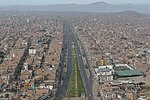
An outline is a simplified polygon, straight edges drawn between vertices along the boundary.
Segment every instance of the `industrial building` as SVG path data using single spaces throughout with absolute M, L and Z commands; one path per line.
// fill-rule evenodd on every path
M 115 78 L 120 78 L 129 77 L 133 77 L 142 76 L 142 73 L 141 72 L 137 70 L 132 68 L 132 67 L 127 64 L 117 64 L 113 65 L 110 65 L 100 66 L 97 68 L 95 68 L 95 74 L 96 78 L 100 83 L 104 82 L 108 82 L 113 80 Z
M 115 71 L 115 75 L 119 78 L 120 77 L 131 77 L 142 76 L 142 73 L 137 70 L 122 70 L 124 71 L 120 70 L 122 71 Z

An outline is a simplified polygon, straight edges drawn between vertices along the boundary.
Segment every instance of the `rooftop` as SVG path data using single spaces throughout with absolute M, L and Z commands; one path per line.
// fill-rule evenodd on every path
M 107 67 L 105 68 L 98 68 L 94 70 L 98 73 L 101 72 L 108 72 L 112 70 L 113 69 L 111 69 Z
M 128 77 L 137 76 L 141 76 L 143 74 L 137 70 L 122 70 L 120 71 L 115 71 L 117 76 L 120 77 Z

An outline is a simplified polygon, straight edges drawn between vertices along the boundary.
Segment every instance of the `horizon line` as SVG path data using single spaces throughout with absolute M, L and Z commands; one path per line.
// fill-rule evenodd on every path
M 44 6 L 57 5 L 87 5 L 99 3 L 104 3 L 112 5 L 150 5 L 150 4 L 148 4 L 142 3 L 144 4 L 138 3 L 111 3 L 105 2 L 101 1 L 103 2 L 99 2 L 87 3 L 61 3 L 47 4 L 12 4 L 8 5 L 10 4 L 6 5 L 0 5 L 1 6 Z

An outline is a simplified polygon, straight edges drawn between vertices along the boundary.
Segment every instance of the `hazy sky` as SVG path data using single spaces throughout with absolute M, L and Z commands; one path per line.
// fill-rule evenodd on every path
M 87 4 L 95 2 L 103 2 L 101 1 L 113 4 L 125 4 L 129 3 L 136 4 L 150 4 L 150 0 L 0 0 L 0 5 L 42 5 L 57 4 L 66 4 L 70 3 L 83 4 Z

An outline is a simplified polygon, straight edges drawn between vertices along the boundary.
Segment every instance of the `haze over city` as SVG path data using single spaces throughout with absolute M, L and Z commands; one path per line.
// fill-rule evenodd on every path
M 150 4 L 149 0 L 70 0 L 0 0 L 0 100 L 150 100 Z
M 0 0 L 0 5 L 4 5 L 2 6 L 9 5 L 45 5 L 60 4 L 72 4 L 70 3 L 79 4 L 88 4 L 98 2 L 104 2 L 112 4 L 150 4 L 150 1 L 148 0 Z

